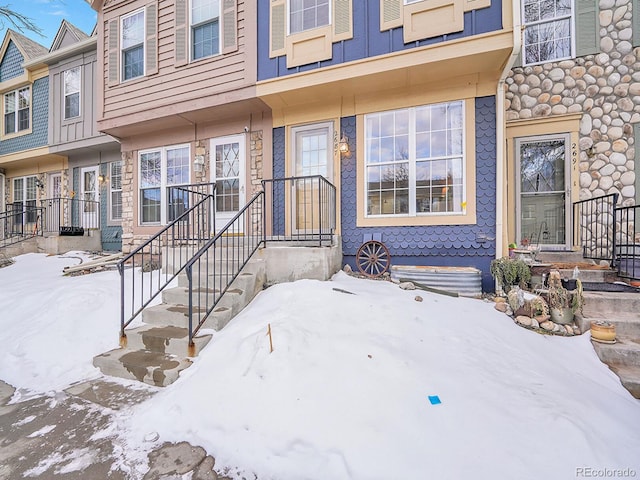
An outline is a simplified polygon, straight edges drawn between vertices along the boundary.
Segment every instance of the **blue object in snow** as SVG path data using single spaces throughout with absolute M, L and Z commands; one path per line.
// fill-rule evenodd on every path
M 437 395 L 433 395 L 435 396 L 428 396 L 428 398 L 431 404 L 434 405 L 441 404 L 441 401 Z

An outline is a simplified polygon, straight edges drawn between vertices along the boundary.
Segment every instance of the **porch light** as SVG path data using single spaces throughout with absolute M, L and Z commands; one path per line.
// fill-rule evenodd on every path
M 348 137 L 343 133 L 339 143 L 339 152 L 345 156 L 349 156 L 350 152 L 348 141 Z
M 107 178 L 106 175 L 101 174 L 96 178 L 98 178 L 98 182 L 101 184 L 103 184 L 107 182 Z

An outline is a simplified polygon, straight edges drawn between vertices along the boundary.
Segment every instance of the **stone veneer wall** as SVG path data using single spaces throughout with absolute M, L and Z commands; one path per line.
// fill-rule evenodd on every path
M 122 190 L 123 213 L 122 226 L 122 252 L 128 253 L 148 239 L 151 235 L 134 235 L 133 213 L 137 205 L 136 199 L 137 191 L 133 174 L 137 159 L 137 152 L 122 152 L 123 167 Z M 246 189 L 251 193 L 247 200 L 255 193 L 262 189 L 261 182 L 263 175 L 262 167 L 263 163 L 263 152 L 262 131 L 255 131 L 250 133 L 250 139 L 248 163 L 250 170 L 250 188 Z M 193 172 L 193 183 L 209 183 L 211 163 L 211 155 L 209 149 L 210 142 L 208 138 L 196 142 L 196 148 L 205 147 L 205 168 L 200 172 Z M 255 225 L 261 224 L 261 216 L 253 219 Z
M 579 113 L 583 114 L 580 124 L 579 184 L 581 200 L 619 192 L 623 206 L 635 204 L 635 165 L 634 124 L 640 123 L 640 71 L 639 50 L 632 45 L 632 0 L 600 0 L 600 53 L 569 60 L 532 66 L 513 68 L 507 80 L 506 107 L 506 121 Z

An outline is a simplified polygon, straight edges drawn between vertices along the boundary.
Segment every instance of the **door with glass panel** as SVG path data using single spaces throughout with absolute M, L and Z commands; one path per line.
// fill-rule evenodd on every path
M 11 209 L 13 213 L 10 230 L 15 234 L 29 233 L 33 231 L 37 228 L 36 222 L 38 222 L 38 213 L 35 209 L 36 205 L 37 191 L 37 184 L 35 175 L 26 177 L 21 177 L 13 179 L 13 201 Z
M 54 232 L 58 232 L 61 225 L 61 220 L 64 209 L 64 205 L 61 198 L 62 196 L 62 177 L 61 173 L 48 174 L 47 189 L 47 199 L 43 203 L 45 207 L 45 220 L 44 224 L 45 231 Z
M 531 244 L 545 250 L 562 250 L 569 247 L 567 231 L 569 233 L 568 216 L 570 195 L 569 194 L 569 174 L 570 162 L 569 147 L 570 143 L 569 135 L 558 135 L 523 138 L 516 139 L 517 167 L 517 241 L 523 244 Z
M 98 217 L 99 213 L 98 202 L 99 195 L 98 176 L 98 166 L 86 167 L 81 169 L 80 182 L 80 197 L 81 201 L 79 206 L 82 223 L 81 226 L 87 229 L 94 228 L 98 228 L 99 224 Z
M 215 229 L 220 232 L 245 204 L 245 135 L 234 135 L 212 139 L 211 144 L 211 155 L 212 159 L 211 180 L 216 185 L 215 194 Z M 238 222 L 227 232 L 231 234 L 239 234 L 244 232 L 243 222 Z
M 329 198 L 320 197 L 322 186 L 318 178 L 305 178 L 320 175 L 331 182 L 334 150 L 333 145 L 333 125 L 329 122 L 325 123 L 296 127 L 292 128 L 293 176 L 301 177 L 293 183 L 292 200 L 295 211 L 292 228 L 293 232 L 302 232 L 311 233 L 319 231 L 321 226 L 326 226 L 330 220 Z

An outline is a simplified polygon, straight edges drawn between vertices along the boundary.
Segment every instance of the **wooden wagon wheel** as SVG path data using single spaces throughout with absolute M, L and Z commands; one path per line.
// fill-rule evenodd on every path
M 388 249 L 382 242 L 371 240 L 364 243 L 358 250 L 356 257 L 357 269 L 363 274 L 370 277 L 379 277 L 389 270 L 390 262 L 390 254 Z

